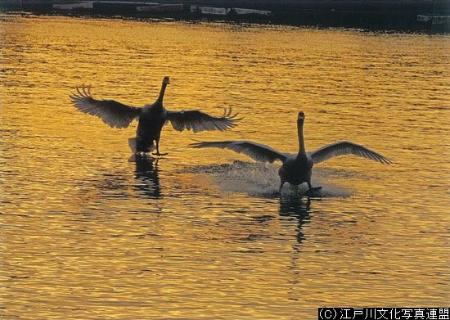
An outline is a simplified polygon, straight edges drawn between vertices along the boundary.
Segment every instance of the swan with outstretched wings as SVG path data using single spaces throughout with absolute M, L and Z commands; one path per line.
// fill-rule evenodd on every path
M 206 148 L 213 147 L 227 149 L 244 154 L 257 161 L 274 163 L 276 161 L 281 161 L 282 165 L 279 170 L 279 174 L 281 182 L 280 187 L 280 192 L 285 182 L 295 185 L 298 185 L 307 182 L 310 191 L 319 190 L 321 187 L 312 188 L 311 181 L 312 169 L 315 164 L 322 162 L 334 157 L 345 155 L 353 155 L 379 162 L 385 164 L 389 164 L 392 162 L 380 154 L 361 145 L 347 141 L 336 142 L 325 146 L 309 153 L 306 152 L 303 131 L 305 116 L 303 112 L 299 112 L 297 122 L 298 131 L 299 149 L 298 153 L 294 155 L 277 151 L 269 146 L 249 141 L 222 141 L 198 142 L 190 145 L 195 148 Z
M 134 152 L 139 153 L 152 151 L 156 147 L 156 155 L 161 155 L 159 148 L 159 143 L 163 126 L 169 121 L 175 130 L 179 131 L 188 130 L 195 132 L 215 130 L 224 131 L 236 126 L 236 114 L 233 114 L 231 108 L 225 110 L 223 116 L 213 116 L 198 110 L 176 111 L 170 111 L 165 109 L 163 105 L 163 100 L 166 88 L 170 82 L 169 77 L 164 77 L 159 95 L 157 99 L 154 103 L 140 107 L 131 106 L 112 100 L 102 100 L 94 98 L 91 92 L 91 88 L 84 86 L 77 89 L 70 97 L 75 107 L 82 112 L 99 117 L 104 122 L 108 125 L 114 128 L 126 128 L 136 119 L 138 122 L 136 137 L 129 139 L 130 146 Z

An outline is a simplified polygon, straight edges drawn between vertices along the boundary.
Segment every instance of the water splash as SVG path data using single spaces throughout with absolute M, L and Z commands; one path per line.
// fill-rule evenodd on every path
M 254 196 L 271 197 L 278 197 L 280 181 L 278 174 L 278 170 L 279 166 L 263 163 L 254 163 L 239 161 L 235 161 L 230 164 L 211 165 L 192 167 L 183 171 L 199 174 L 204 174 L 209 175 L 222 191 L 244 193 Z M 312 182 L 313 186 L 322 186 L 321 190 L 317 192 L 314 196 L 321 197 L 346 197 L 352 194 L 351 190 L 327 182 L 327 176 L 330 174 L 328 170 L 322 170 L 316 167 L 313 172 Z M 307 184 L 297 187 L 285 184 L 282 191 L 282 196 L 285 197 L 297 196 L 303 194 L 307 191 Z

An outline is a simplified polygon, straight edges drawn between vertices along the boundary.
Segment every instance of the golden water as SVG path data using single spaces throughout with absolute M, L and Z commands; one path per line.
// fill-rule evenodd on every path
M 1 20 L 0 227 L 0 319 L 314 319 L 318 306 L 444 306 L 450 299 L 449 218 L 450 38 L 446 36 L 387 34 L 352 31 L 213 24 L 158 23 L 113 20 L 5 16 Z M 138 106 L 155 100 L 163 75 L 172 76 L 165 102 L 167 109 L 199 108 L 219 115 L 223 106 L 231 106 L 245 118 L 234 130 L 223 133 L 180 133 L 167 126 L 162 133 L 161 150 L 170 154 L 156 164 L 148 162 L 129 162 L 128 138 L 134 136 L 135 124 L 125 130 L 111 129 L 96 118 L 80 113 L 70 103 L 69 94 L 76 85 L 93 84 L 93 94 Z M 353 157 L 336 158 L 317 166 L 314 182 L 324 187 L 324 197 L 308 201 L 294 196 L 288 187 L 281 198 L 273 195 L 278 186 L 276 166 L 253 164 L 246 157 L 222 150 L 199 150 L 186 147 L 195 140 L 246 139 L 262 142 L 284 151 L 296 151 L 296 115 L 299 110 L 306 112 L 306 147 L 311 150 L 333 141 L 347 139 L 375 149 L 395 162 L 391 167 Z

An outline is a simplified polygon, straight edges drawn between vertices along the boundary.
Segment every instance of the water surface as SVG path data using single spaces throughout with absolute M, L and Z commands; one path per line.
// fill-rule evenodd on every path
M 370 33 L 354 31 L 212 24 L 162 23 L 66 18 L 24 18 L 5 16 L 1 22 L 0 148 L 1 226 L 0 311 L 1 319 L 207 319 L 314 319 L 318 306 L 443 306 L 449 302 L 449 175 L 450 39 L 445 36 Z M 167 109 L 200 108 L 212 114 L 220 114 L 223 107 L 231 106 L 245 118 L 234 130 L 223 133 L 180 133 L 167 126 L 162 133 L 161 150 L 170 154 L 156 163 L 149 161 L 129 162 L 128 138 L 134 136 L 135 125 L 123 130 L 109 128 L 98 119 L 78 112 L 67 97 L 76 85 L 92 84 L 94 95 L 136 105 L 152 102 L 157 95 L 162 77 L 166 75 L 172 76 L 165 99 Z M 277 166 L 259 164 L 226 150 L 193 150 L 186 146 L 195 140 L 246 139 L 263 142 L 283 151 L 296 152 L 296 115 L 302 109 L 306 114 L 306 145 L 309 151 L 336 140 L 351 140 L 377 150 L 394 161 L 392 167 L 352 157 L 334 159 L 317 166 L 313 182 L 324 187 L 323 197 L 315 199 L 298 198 L 287 188 L 281 198 L 273 195 L 278 186 Z

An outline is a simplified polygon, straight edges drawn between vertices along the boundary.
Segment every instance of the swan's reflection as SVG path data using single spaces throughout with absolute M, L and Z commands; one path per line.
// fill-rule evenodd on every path
M 147 156 L 136 156 L 134 160 L 136 166 L 135 173 L 135 177 L 137 181 L 136 188 L 148 197 L 157 199 L 161 197 L 161 190 L 159 178 L 158 167 L 158 160 Z
M 304 234 L 302 230 L 304 224 L 308 223 L 310 218 L 309 216 L 311 201 L 310 199 L 304 200 L 297 195 L 291 195 L 287 197 L 280 197 L 280 216 L 291 217 L 295 218 L 297 222 L 297 242 L 300 244 L 304 238 Z
M 297 194 L 295 195 L 291 195 L 287 197 L 280 197 L 280 207 L 279 212 L 280 216 L 295 219 L 297 225 L 296 232 L 296 242 L 293 244 L 292 249 L 291 264 L 289 268 L 292 272 L 292 276 L 290 282 L 290 286 L 288 293 L 289 298 L 293 300 L 298 300 L 298 294 L 297 289 L 302 279 L 300 272 L 301 267 L 299 265 L 301 254 L 302 241 L 306 238 L 303 231 L 304 226 L 310 222 L 310 211 L 311 201 L 309 197 L 305 200 Z

